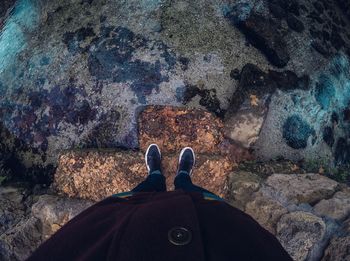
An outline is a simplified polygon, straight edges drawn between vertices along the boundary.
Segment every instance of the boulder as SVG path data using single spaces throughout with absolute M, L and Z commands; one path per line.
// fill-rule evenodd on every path
M 0 187 L 0 235 L 20 221 L 23 217 L 25 213 L 25 207 L 22 202 L 24 198 L 23 189 L 19 188 L 11 187 Z
M 327 217 L 340 221 L 344 219 L 350 215 L 350 189 L 345 189 L 347 190 L 337 192 L 332 198 L 328 199 L 324 199 L 314 206 L 314 210 L 317 215 Z
M 298 211 L 283 215 L 277 225 L 277 237 L 283 246 L 293 259 L 294 260 L 299 261 L 306 260 L 309 254 L 323 239 L 325 235 L 326 231 L 326 225 L 322 219 L 312 214 L 307 212 Z
M 13 227 L 8 230 L 0 236 L 0 260 L 5 261 L 10 261 L 25 260 L 42 242 L 40 221 L 34 217 L 29 217 L 22 220 Z
M 93 202 L 85 200 L 74 199 L 59 197 L 51 195 L 42 195 L 35 204 L 31 208 L 33 216 L 39 220 L 40 220 L 42 229 L 42 239 L 45 240 L 49 238 L 52 235 L 60 228 L 70 220 L 84 210 L 93 204 Z
M 288 213 L 287 208 L 286 208 L 276 200 L 264 195 L 263 191 L 258 191 L 260 192 L 255 193 L 252 201 L 248 202 L 245 208 L 245 212 L 252 216 L 258 223 L 273 234 L 276 235 L 276 229 L 277 223 L 280 219 L 282 215 Z
M 330 241 L 329 245 L 328 246 L 325 251 L 322 261 L 349 261 L 350 259 L 350 219 L 346 220 L 344 224 L 343 228 L 339 234 L 334 236 Z
M 317 174 L 293 174 L 289 175 L 283 174 L 272 174 L 266 181 L 266 185 L 270 187 L 274 192 L 282 201 L 287 200 L 290 204 L 292 203 L 296 204 L 307 203 L 312 205 L 325 198 L 328 198 L 334 194 L 338 186 L 338 183 L 324 176 Z
M 228 181 L 228 198 L 227 198 L 231 205 L 240 209 L 244 211 L 246 204 L 251 201 L 254 193 L 260 188 L 261 178 L 253 173 L 248 172 L 244 171 L 235 171 L 230 173 Z

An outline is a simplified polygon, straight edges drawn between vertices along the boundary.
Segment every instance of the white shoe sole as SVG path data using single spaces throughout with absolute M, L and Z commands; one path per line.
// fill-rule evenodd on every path
M 145 155 L 145 161 L 148 172 L 150 171 L 150 169 L 147 161 L 147 157 L 149 150 L 151 146 L 156 146 L 160 155 L 160 159 L 161 157 L 161 152 L 157 144 L 150 144 L 147 149 Z
M 194 160 L 193 166 L 189 174 L 190 176 L 192 175 L 193 167 L 195 166 L 195 162 L 196 162 L 194 150 L 190 147 L 186 147 L 182 149 L 180 153 L 178 164 L 180 164 L 181 159 L 185 151 L 185 150 L 189 149 L 191 150 L 193 154 Z

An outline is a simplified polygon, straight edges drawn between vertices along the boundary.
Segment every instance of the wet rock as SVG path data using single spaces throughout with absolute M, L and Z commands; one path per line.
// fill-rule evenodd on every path
M 145 179 L 147 175 L 147 170 L 144 161 L 144 154 L 140 152 L 124 151 L 77 151 L 64 154 L 60 157 L 59 164 L 55 177 L 54 186 L 60 193 L 72 197 L 76 197 L 98 201 L 114 194 L 129 191 Z M 193 182 L 221 196 L 225 197 L 227 192 L 227 177 L 232 170 L 234 163 L 224 156 L 209 154 L 196 154 L 196 168 L 194 171 Z M 165 155 L 166 151 L 162 151 L 163 153 L 162 167 L 163 173 L 167 178 L 167 184 L 168 190 L 174 189 L 173 178 L 176 172 L 178 157 L 178 153 Z
M 350 164 L 350 145 L 344 137 L 340 137 L 337 141 L 335 147 L 334 159 L 336 164 L 345 165 Z
M 319 13 L 323 13 L 324 12 L 324 8 L 322 2 L 318 1 L 314 2 L 313 1 L 313 5 L 315 8 Z
M 328 50 L 318 41 L 317 40 L 313 40 L 311 43 L 311 45 L 316 51 L 322 55 L 327 58 L 330 55 Z
M 157 106 L 149 106 L 140 114 L 139 121 L 139 142 L 141 150 L 145 151 L 150 143 L 157 143 L 163 152 L 172 153 L 177 152 L 181 150 L 181 148 L 191 145 L 194 150 L 198 153 L 217 153 L 220 151 L 218 145 L 223 139 L 223 135 L 222 131 L 223 125 L 222 121 L 211 114 L 203 110 L 197 110 L 181 108 Z
M 290 59 L 286 43 L 281 32 L 277 24 L 271 20 L 253 12 L 245 19 L 237 19 L 236 13 L 232 12 L 227 15 L 227 16 L 242 32 L 246 37 L 249 42 L 256 48 L 266 55 L 267 59 L 274 65 L 278 67 L 283 67 L 287 64 Z
M 244 211 L 246 204 L 252 200 L 253 193 L 257 191 L 260 187 L 262 180 L 261 178 L 253 173 L 248 172 L 244 171 L 236 171 L 229 174 L 228 189 L 229 193 L 228 196 L 228 200 L 230 204 Z
M 347 190 L 337 192 L 331 199 L 324 199 L 314 206 L 314 210 L 316 214 L 320 216 L 324 216 L 340 221 L 344 219 L 349 216 L 350 212 L 350 189 L 345 189 Z
M 253 195 L 253 200 L 247 203 L 245 209 L 246 213 L 250 215 L 261 225 L 266 229 L 272 233 L 276 235 L 276 231 L 277 223 L 280 219 L 282 215 L 288 213 L 288 210 L 281 204 L 276 200 L 270 197 L 265 196 L 263 190 L 258 192 Z
M 85 41 L 86 39 L 90 37 L 94 37 L 95 35 L 93 28 L 87 27 L 83 27 L 74 32 L 66 32 L 63 36 L 63 41 L 66 45 L 68 49 L 68 51 L 74 54 L 80 51 L 80 52 L 84 52 L 88 51 L 79 45 L 80 43 Z
M 290 29 L 295 30 L 293 31 L 299 32 L 299 33 L 304 31 L 305 27 L 303 23 L 294 15 L 293 14 L 289 14 L 286 19 L 288 25 Z
M 323 133 L 323 139 L 328 146 L 331 147 L 333 146 L 334 142 L 334 136 L 333 129 L 330 127 L 328 126 L 324 128 Z
M 307 143 L 309 138 L 311 135 L 315 135 L 315 132 L 308 123 L 303 120 L 299 115 L 293 115 L 289 117 L 288 117 L 284 123 L 283 126 L 283 137 L 288 145 L 294 149 L 303 149 L 307 147 Z
M 288 70 L 280 72 L 272 70 L 269 70 L 267 73 L 261 70 L 258 66 L 248 63 L 243 67 L 239 78 L 240 80 L 239 84 L 237 89 L 233 95 L 230 102 L 230 106 L 227 113 L 230 115 L 238 110 L 241 106 L 245 100 L 249 99 L 251 95 L 255 95 L 262 99 L 265 95 L 274 93 L 277 88 L 282 90 L 303 89 L 308 89 L 310 80 L 309 81 L 309 76 L 305 75 L 299 77 L 293 72 Z M 263 100 L 267 101 L 266 96 Z
M 350 18 L 350 5 L 349 1 L 345 0 L 339 0 L 335 1 L 337 2 L 340 7 L 340 8 L 347 17 L 349 20 Z
M 345 45 L 345 42 L 342 37 L 339 33 L 333 30 L 330 37 L 330 42 L 331 42 L 333 47 L 337 50 L 341 50 L 339 49 Z
M 189 102 L 195 97 L 198 96 L 200 97 L 199 104 L 204 107 L 210 112 L 214 112 L 217 116 L 222 117 L 226 111 L 220 108 L 220 101 L 217 97 L 217 91 L 214 89 L 203 89 L 193 85 L 187 85 L 184 87 L 179 87 L 177 90 L 178 96 L 178 100 L 182 102 L 185 105 Z
M 345 221 L 342 229 L 338 235 L 336 235 L 331 239 L 329 244 L 325 251 L 322 261 L 346 261 L 350 260 L 350 219 L 346 220 L 348 221 Z
M 267 73 L 263 72 L 260 68 L 255 65 L 251 64 L 246 64 L 242 69 L 240 76 L 240 81 L 237 89 L 233 95 L 230 102 L 230 106 L 228 111 L 228 115 L 235 113 L 241 106 L 245 100 L 249 99 L 249 96 L 253 94 L 254 95 L 260 96 L 264 94 L 272 93 L 277 87 L 277 84 L 268 77 Z
M 277 3 L 274 2 L 274 1 L 269 1 L 268 3 L 269 5 L 269 9 L 272 14 L 277 18 L 281 19 L 285 18 L 287 14 L 286 10 Z
M 85 200 L 73 199 L 66 198 L 49 195 L 42 195 L 35 204 L 31 207 L 32 215 L 41 222 L 41 227 L 42 239 L 45 240 L 49 238 L 52 235 L 61 227 L 74 217 L 87 208 L 93 204 L 93 202 Z
M 1 0 L 0 7 L 0 28 L 2 27 L 1 25 L 3 22 L 5 18 L 6 13 L 8 12 L 11 7 L 13 7 L 16 1 L 17 0 L 3 0 L 2 2 Z
M 227 157 L 228 157 L 231 162 L 240 163 L 246 161 L 250 161 L 255 159 L 254 155 L 253 155 L 251 150 L 243 147 L 243 146 L 234 141 L 230 139 L 225 139 L 219 144 L 220 152 L 221 154 L 226 156 Z
M 11 261 L 24 260 L 30 256 L 38 246 L 42 243 L 40 221 L 34 217 L 30 217 L 22 220 L 13 227 L 4 233 L 0 235 L 0 260 Z
M 271 80 L 275 82 L 278 88 L 282 90 L 289 91 L 287 90 L 300 89 L 305 90 L 309 88 L 310 80 L 309 76 L 307 75 L 303 75 L 300 77 L 297 76 L 295 72 L 289 70 L 278 72 L 280 71 L 269 70 L 268 72 L 268 76 Z
M 279 240 L 283 246 L 291 256 L 294 260 L 299 261 L 306 260 L 309 254 L 323 239 L 325 235 L 326 231 L 326 226 L 322 219 L 313 215 L 310 213 L 299 211 L 283 215 L 277 225 L 277 236 Z
M 326 75 L 321 75 L 319 78 L 318 82 L 316 84 L 315 93 L 315 97 L 317 101 L 323 109 L 327 110 L 330 106 L 330 104 L 331 100 L 330 97 L 333 97 L 335 94 L 335 90 L 333 85 L 330 81 L 329 77 Z
M 231 70 L 230 75 L 231 78 L 236 80 L 240 80 L 240 72 L 237 68 L 233 70 Z
M 317 174 L 293 174 L 289 175 L 283 174 L 272 174 L 266 181 L 266 185 L 270 187 L 274 192 L 279 197 L 283 200 L 288 200 L 288 202 L 296 204 L 307 203 L 312 205 L 316 203 L 325 198 L 332 196 L 338 187 L 338 183 L 324 176 Z

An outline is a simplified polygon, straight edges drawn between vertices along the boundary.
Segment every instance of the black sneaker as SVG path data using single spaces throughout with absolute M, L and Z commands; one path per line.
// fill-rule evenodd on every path
M 159 147 L 155 144 L 150 144 L 145 154 L 145 160 L 147 168 L 149 174 L 161 174 L 161 153 Z
M 187 175 L 191 175 L 192 174 L 192 170 L 195 164 L 195 154 L 192 148 L 190 147 L 186 147 L 182 149 L 182 150 L 179 157 L 179 162 L 177 174 L 180 174 L 180 172 L 185 172 L 189 174 Z

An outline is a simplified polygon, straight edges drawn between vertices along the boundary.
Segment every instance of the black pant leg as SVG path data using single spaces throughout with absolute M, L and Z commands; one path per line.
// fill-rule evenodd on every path
M 179 189 L 183 189 L 184 191 L 195 192 L 201 192 L 210 193 L 215 195 L 215 194 L 201 187 L 197 186 L 193 184 L 191 178 L 188 174 L 181 173 L 177 175 L 174 181 L 175 189 L 175 190 Z
M 133 189 L 130 191 L 135 192 L 151 192 L 158 191 L 156 192 L 166 191 L 166 187 L 165 178 L 163 175 L 159 174 L 149 174 L 147 178 Z

